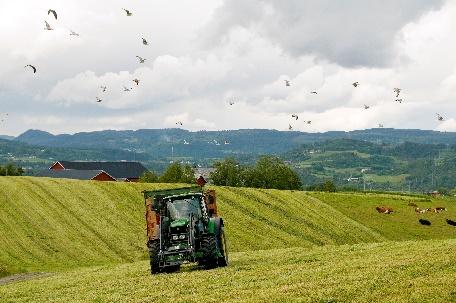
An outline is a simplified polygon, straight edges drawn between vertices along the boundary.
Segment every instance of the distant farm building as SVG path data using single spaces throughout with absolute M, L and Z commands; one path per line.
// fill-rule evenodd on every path
M 72 161 L 56 161 L 49 169 L 44 172 L 40 172 L 38 176 L 58 178 L 85 179 L 83 180 L 118 181 L 135 182 L 139 181 L 140 176 L 144 174 L 147 170 L 140 162 L 129 162 L 125 161 L 117 162 L 94 162 Z
M 104 171 L 102 170 L 80 170 L 66 169 L 62 169 L 54 170 L 49 169 L 43 170 L 36 175 L 41 177 L 60 178 L 73 179 L 82 180 L 86 180 L 107 181 L 116 181 L 116 179 Z
M 195 173 L 194 175 L 197 180 L 200 176 L 203 177 L 208 183 L 212 183 L 211 182 L 210 174 L 216 169 L 212 168 L 202 167 L 197 167 L 199 168 L 195 168 Z

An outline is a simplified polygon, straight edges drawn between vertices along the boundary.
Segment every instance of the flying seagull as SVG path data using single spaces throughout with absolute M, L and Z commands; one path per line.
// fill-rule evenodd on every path
M 48 16 L 51 12 L 53 14 L 56 20 L 57 20 L 57 12 L 55 10 L 51 9 L 48 10 Z
M 311 120 L 307 121 L 306 123 L 310 125 L 312 122 Z
M 33 73 L 36 73 L 37 69 L 32 65 L 28 64 L 29 65 L 24 66 L 24 68 L 29 67 L 31 67 L 33 69 Z
M 440 114 L 436 113 L 438 121 L 444 121 L 444 119 Z
M 45 23 L 45 27 L 46 25 L 45 30 L 51 31 L 49 30 L 53 30 L 53 29 L 46 20 Z
M 225 140 L 224 143 L 225 145 L 229 145 L 231 143 L 229 141 Z
M 177 124 L 175 125 L 179 125 L 181 126 L 184 124 L 180 121 L 179 121 L 175 123 Z
M 186 145 L 191 144 L 189 142 L 184 139 L 184 145 Z
M 142 38 L 142 42 L 144 46 L 145 44 L 147 47 L 148 43 L 147 40 L 144 38 Z
M 312 91 L 309 93 L 314 94 L 318 94 L 318 92 L 316 91 Z
M 385 126 L 382 124 L 378 124 L 379 129 L 380 128 L 383 128 Z
M 70 30 L 70 36 L 78 36 L 80 35 L 72 30 Z
M 398 98 L 400 93 L 402 89 L 400 88 L 394 88 L 394 92 L 396 93 L 396 98 Z
M 298 120 L 298 115 L 294 114 L 292 114 L 291 117 L 294 118 L 296 119 L 294 120 Z
M 355 87 L 355 88 L 359 86 L 360 85 L 358 81 L 357 81 L 351 84 Z
M 125 9 L 122 9 L 126 12 L 127 16 L 132 16 L 132 14 L 129 10 Z
M 103 102 L 101 101 L 103 100 L 98 97 L 96 97 L 96 102 L 101 103 L 99 102 Z
M 137 84 L 135 85 L 139 85 L 140 80 L 136 78 L 133 80 L 131 80 Z
M 139 63 L 145 63 L 146 59 L 139 56 L 135 56 L 139 59 Z
M 231 100 L 230 102 L 229 100 L 229 105 L 234 105 L 235 103 L 235 102 Z
M 395 99 L 395 103 L 396 102 L 402 103 L 403 101 L 403 99 Z
M 285 84 L 287 87 L 291 85 L 290 82 L 290 80 L 284 80 Z
M 102 92 L 106 92 L 107 88 L 107 86 L 100 86 L 100 87 L 102 90 Z
M 366 109 L 366 110 L 370 108 L 371 107 L 365 104 L 364 105 L 364 109 Z
M 291 125 L 292 124 L 289 124 L 289 128 L 287 129 L 292 130 L 293 129 Z
M 128 88 L 125 86 L 123 86 L 124 91 L 129 91 L 133 88 Z

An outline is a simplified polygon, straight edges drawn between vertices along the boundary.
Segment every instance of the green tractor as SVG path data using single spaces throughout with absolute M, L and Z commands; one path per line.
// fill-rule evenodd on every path
M 148 240 L 147 245 L 149 250 L 151 271 L 152 274 L 178 271 L 184 262 L 197 262 L 201 266 L 207 269 L 228 266 L 228 253 L 224 231 L 223 219 L 217 215 L 215 190 L 202 191 L 198 186 L 168 190 L 144 191 Z

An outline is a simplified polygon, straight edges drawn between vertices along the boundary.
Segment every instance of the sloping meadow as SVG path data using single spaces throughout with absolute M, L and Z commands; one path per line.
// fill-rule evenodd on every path
M 69 180 L 27 177 L 0 177 L 0 264 L 3 274 L 32 271 L 52 271 L 83 266 L 130 262 L 147 259 L 143 198 L 141 192 L 145 189 L 161 189 L 182 186 L 177 184 L 142 184 Z M 365 242 L 376 242 L 386 240 L 381 234 L 368 228 L 330 206 L 299 191 L 287 191 L 216 187 L 220 212 L 225 221 L 230 251 L 262 250 L 274 248 L 303 247 L 309 248 L 315 245 L 336 244 L 349 244 Z

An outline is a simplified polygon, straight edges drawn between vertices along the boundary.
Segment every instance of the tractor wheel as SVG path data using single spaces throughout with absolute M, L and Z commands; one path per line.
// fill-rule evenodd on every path
M 217 267 L 218 263 L 217 248 L 217 240 L 215 235 L 214 235 L 208 234 L 210 235 L 206 235 L 201 238 L 201 249 L 203 254 L 203 258 L 202 259 L 199 263 L 201 265 L 205 268 L 207 269 L 211 269 Z
M 180 271 L 180 265 L 175 265 L 177 266 L 169 266 L 165 268 L 165 272 L 168 273 L 172 273 Z
M 158 240 L 154 240 L 156 241 L 150 241 L 148 244 L 150 260 L 151 275 L 152 274 L 160 273 L 161 271 L 159 264 L 160 264 L 159 256 L 160 244 Z
M 224 267 L 228 265 L 228 251 L 226 241 L 226 239 L 223 226 L 221 227 L 219 231 L 217 236 L 218 248 L 222 256 L 218 258 L 218 264 L 220 267 Z

